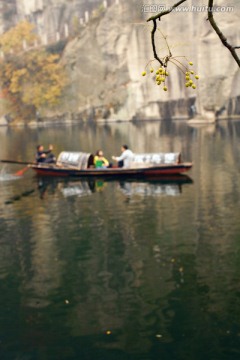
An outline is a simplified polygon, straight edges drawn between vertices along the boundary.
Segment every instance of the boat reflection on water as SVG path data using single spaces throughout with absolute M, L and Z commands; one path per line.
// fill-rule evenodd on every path
M 65 186 L 61 188 L 61 191 L 64 197 L 75 196 L 81 197 L 84 196 L 91 195 L 93 191 L 90 184 L 88 182 L 84 181 L 81 182 L 76 184 L 68 184 L 68 186 Z
M 182 188 L 181 190 L 181 185 L 177 184 L 171 184 L 145 183 L 141 182 L 137 183 L 127 182 L 120 182 L 120 189 L 124 195 L 129 196 L 137 195 L 142 196 L 150 196 L 165 195 L 176 196 L 181 194 Z
M 72 179 L 63 180 L 62 178 L 38 178 L 38 187 L 41 199 L 42 199 L 47 191 L 50 194 L 55 192 L 56 190 L 61 192 L 65 198 L 74 196 L 78 197 L 89 196 L 97 192 L 104 192 L 109 182 L 118 184 L 118 188 L 125 196 L 129 197 L 134 195 L 143 196 L 156 196 L 160 195 L 177 196 L 182 193 L 182 186 L 185 184 L 190 184 L 194 182 L 189 176 L 183 175 L 178 175 L 176 176 L 166 176 L 147 178 L 137 178 L 124 180 L 115 178 L 109 179 L 86 179 L 82 180 Z
M 174 176 L 165 177 L 167 176 L 149 178 L 147 179 L 140 179 L 137 181 L 134 180 L 130 181 L 120 181 L 119 183 L 120 187 L 119 187 L 123 194 L 129 197 L 135 195 L 144 197 L 149 196 L 160 196 L 164 195 L 171 196 L 179 196 L 182 192 L 182 185 L 189 184 L 193 183 L 193 180 L 189 177 L 185 175 L 178 175 Z

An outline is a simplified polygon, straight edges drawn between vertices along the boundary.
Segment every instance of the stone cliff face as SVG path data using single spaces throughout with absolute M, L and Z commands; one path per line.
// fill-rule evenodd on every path
M 102 4 L 102 0 L 0 0 L 0 33 L 1 33 L 21 20 L 27 19 L 35 24 L 39 35 L 46 35 L 47 38 L 52 40 L 57 32 L 63 32 L 65 23 L 69 25 L 69 27 L 77 26 L 76 22 L 80 23 L 80 19 L 84 20 L 86 11 L 90 12 Z
M 144 20 L 152 14 L 142 12 L 142 4 L 135 0 L 129 2 L 121 0 L 113 0 L 108 8 L 100 11 L 98 0 L 90 2 L 92 7 L 98 6 L 95 17 L 86 24 L 83 20 L 76 34 L 68 43 L 64 51 L 63 59 L 69 78 L 69 85 L 62 103 L 55 114 L 71 113 L 73 118 L 104 118 L 126 120 L 137 118 L 145 119 L 174 118 L 189 117 L 193 108 L 204 118 L 213 117 L 216 111 L 225 116 L 234 115 L 240 115 L 240 70 L 228 51 L 221 43 L 214 31 L 206 20 L 206 12 L 198 10 L 175 12 L 161 19 L 161 31 L 166 35 L 174 56 L 183 55 L 192 60 L 195 68 L 200 77 L 197 90 L 185 88 L 185 78 L 176 66 L 169 67 L 168 92 L 165 92 L 156 85 L 151 75 L 142 78 L 141 74 L 149 60 L 153 58 L 150 40 L 151 25 Z M 18 11 L 22 18 L 25 14 L 37 24 L 39 33 L 44 30 L 49 34 L 61 31 L 65 23 L 70 24 L 74 15 L 79 19 L 85 17 L 85 11 L 89 9 L 86 1 L 82 0 L 69 1 L 65 0 L 15 0 Z M 214 15 L 225 36 L 235 45 L 240 45 L 240 30 L 238 26 L 240 11 L 240 2 L 237 0 L 232 11 L 219 12 Z M 161 56 L 167 55 L 166 46 L 159 32 L 158 46 Z M 200 6 L 197 0 L 190 0 L 187 5 L 194 6 Z M 227 6 L 223 0 L 216 1 L 218 6 Z M 161 0 L 161 4 L 168 3 Z
M 150 29 L 143 20 L 135 19 L 136 11 L 141 12 L 141 6 L 136 3 L 128 3 L 120 1 L 119 5 L 111 6 L 101 19 L 91 24 L 74 40 L 67 46 L 64 57 L 71 81 L 72 86 L 69 92 L 71 107 L 76 112 L 82 113 L 86 110 L 91 114 L 97 117 L 106 116 L 117 119 L 148 118 L 175 118 L 188 117 L 191 113 L 192 105 L 203 118 L 212 118 L 217 112 L 223 116 L 240 115 L 240 74 L 239 69 L 227 49 L 221 44 L 219 39 L 206 20 L 206 12 L 197 11 L 190 11 L 183 13 L 173 13 L 162 19 L 161 29 L 167 36 L 174 56 L 184 55 L 194 62 L 194 66 L 201 78 L 198 83 L 198 89 L 194 90 L 185 88 L 185 78 L 176 66 L 169 68 L 170 75 L 168 81 L 169 92 L 165 92 L 154 84 L 152 76 L 142 77 L 141 73 L 148 61 L 153 58 L 150 40 Z M 216 20 L 226 36 L 234 44 L 239 44 L 240 30 L 237 26 L 240 11 L 240 7 L 235 7 L 232 12 L 215 13 Z M 159 35 L 159 48 L 164 47 L 163 41 Z M 161 51 L 162 56 L 167 55 L 166 45 Z M 192 6 L 198 6 L 197 1 L 192 1 Z M 225 5 L 224 1 L 218 1 L 218 5 Z

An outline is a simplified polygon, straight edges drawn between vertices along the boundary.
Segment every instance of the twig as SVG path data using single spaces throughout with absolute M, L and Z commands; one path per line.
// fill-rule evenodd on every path
M 214 0 L 209 0 L 208 3 L 208 19 L 212 27 L 215 31 L 219 37 L 224 46 L 228 48 L 239 67 L 240 67 L 240 59 L 237 54 L 235 50 L 236 49 L 240 48 L 240 47 L 234 47 L 228 43 L 227 39 L 223 34 L 219 28 L 217 24 L 214 19 L 213 14 L 212 7 L 213 9 L 213 4 Z
M 158 56 L 156 49 L 155 40 L 155 35 L 157 27 L 157 24 L 156 19 L 152 19 L 153 23 L 153 27 L 151 33 L 151 38 L 153 51 L 154 57 L 162 66 L 164 66 L 163 62 L 161 60 Z
M 184 2 L 188 0 L 181 0 L 177 2 L 177 3 L 170 7 L 169 8 L 168 10 L 165 10 L 147 19 L 147 22 L 152 20 L 156 20 L 159 19 L 159 21 L 161 17 L 168 14 L 172 12 L 172 10 L 180 5 Z
M 155 39 L 155 35 L 157 28 L 157 20 L 159 20 L 160 21 L 162 16 L 166 15 L 172 12 L 172 10 L 187 0 L 181 0 L 167 10 L 165 10 L 147 19 L 147 22 L 152 21 L 153 21 L 153 27 L 151 33 L 151 38 L 152 46 L 154 57 L 161 65 L 162 66 L 164 66 L 164 64 L 162 60 L 159 57 L 156 50 Z

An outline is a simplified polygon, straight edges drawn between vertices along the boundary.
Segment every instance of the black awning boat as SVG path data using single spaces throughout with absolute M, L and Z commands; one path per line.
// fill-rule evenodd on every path
M 94 157 L 91 153 L 62 151 L 59 155 L 56 164 L 41 163 L 37 164 L 29 164 L 29 167 L 35 171 L 39 175 L 66 177 L 144 177 L 166 175 L 174 175 L 184 173 L 192 168 L 192 162 L 181 162 L 181 153 L 157 153 L 135 154 L 128 168 L 121 167 L 97 168 L 94 167 Z

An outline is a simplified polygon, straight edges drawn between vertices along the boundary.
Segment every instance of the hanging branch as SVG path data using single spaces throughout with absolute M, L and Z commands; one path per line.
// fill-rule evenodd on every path
M 208 19 L 212 27 L 215 31 L 219 37 L 224 46 L 228 48 L 233 57 L 237 63 L 240 68 L 240 59 L 237 54 L 235 50 L 240 48 L 240 46 L 237 46 L 235 47 L 228 43 L 227 38 L 226 38 L 221 31 L 218 26 L 214 19 L 213 15 L 213 11 L 212 11 L 214 0 L 209 0 L 208 3 Z
M 228 48 L 232 56 L 237 63 L 240 68 L 240 59 L 236 52 L 237 49 L 240 49 L 240 46 L 233 46 L 228 42 L 226 37 L 223 34 L 219 28 L 213 16 L 213 11 L 212 11 L 214 0 L 208 0 L 208 19 L 212 27 L 215 31 L 219 37 L 224 46 Z M 153 23 L 153 27 L 151 31 L 151 40 L 154 57 L 160 64 L 161 66 L 165 66 L 165 64 L 159 57 L 157 53 L 155 42 L 155 38 L 157 27 L 157 20 L 159 20 L 160 21 L 162 16 L 166 15 L 172 12 L 173 9 L 177 7 L 183 3 L 188 0 L 181 0 L 168 9 L 161 12 L 147 19 L 147 22 L 152 21 Z
M 147 22 L 152 21 L 153 21 L 153 27 L 151 33 L 151 38 L 152 46 L 154 57 L 161 65 L 162 66 L 164 66 L 165 65 L 161 59 L 158 56 L 156 49 L 155 40 L 155 36 L 157 28 L 157 20 L 159 20 L 160 21 L 162 16 L 166 15 L 172 12 L 173 9 L 177 7 L 181 4 L 187 0 L 181 0 L 167 10 L 165 10 L 147 19 Z

